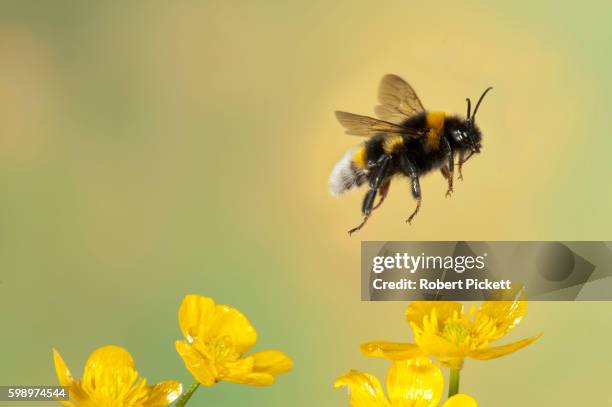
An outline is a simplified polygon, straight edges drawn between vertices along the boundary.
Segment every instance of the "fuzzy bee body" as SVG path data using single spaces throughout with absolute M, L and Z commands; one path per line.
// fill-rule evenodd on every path
M 447 115 L 443 112 L 426 112 L 415 92 L 405 81 L 394 75 L 386 75 L 382 80 L 379 92 L 380 105 L 375 109 L 379 119 L 342 112 L 336 112 L 337 118 L 346 129 L 348 134 L 370 136 L 369 139 L 349 151 L 337 162 L 329 178 L 330 193 L 336 196 L 367 183 L 370 188 L 363 200 L 362 211 L 364 218 L 361 224 L 348 232 L 352 233 L 363 227 L 370 215 L 384 200 L 389 189 L 391 179 L 397 175 L 405 176 L 410 180 L 412 194 L 417 202 L 417 207 L 408 219 L 409 223 L 420 209 L 421 193 L 419 179 L 424 174 L 440 169 L 448 183 L 448 196 L 453 190 L 454 158 L 459 157 L 459 172 L 461 178 L 461 167 L 472 154 L 481 152 L 481 131 L 475 126 L 474 118 L 480 102 L 490 88 L 483 93 L 474 111 L 474 115 L 470 116 L 471 103 L 468 98 L 468 112 L 467 119 Z M 374 201 L 378 193 L 380 197 L 379 203 L 374 207 Z

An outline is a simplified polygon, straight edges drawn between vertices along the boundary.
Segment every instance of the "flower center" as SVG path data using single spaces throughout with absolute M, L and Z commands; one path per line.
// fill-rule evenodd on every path
M 468 337 L 469 333 L 465 325 L 458 321 L 453 321 L 451 322 L 447 322 L 444 326 L 442 336 L 446 339 L 454 343 L 462 343 Z
M 220 362 L 228 360 L 235 360 L 239 355 L 236 354 L 231 338 L 225 336 L 223 337 L 215 338 L 211 340 L 203 342 L 201 345 L 196 347 L 204 357 L 214 362 Z

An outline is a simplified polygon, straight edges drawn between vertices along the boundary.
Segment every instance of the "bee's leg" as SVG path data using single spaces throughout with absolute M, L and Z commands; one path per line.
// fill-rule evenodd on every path
M 447 155 L 447 164 L 442 168 L 442 172 L 448 182 L 448 188 L 446 194 L 447 197 L 451 196 L 453 189 L 454 167 L 454 154 L 451 146 L 446 138 L 442 138 L 442 146 L 444 150 Z
M 358 231 L 366 224 L 368 219 L 369 219 L 369 216 L 364 216 L 364 217 L 361 223 L 357 226 L 353 228 L 348 231 L 349 236 Z
M 420 209 L 421 205 L 422 198 L 421 196 L 420 185 L 418 176 L 415 176 L 415 177 L 411 179 L 411 187 L 413 196 L 416 200 L 417 205 L 416 206 L 413 212 L 406 221 L 407 223 L 411 223 L 414 217 L 416 216 Z
M 405 173 L 411 180 L 411 190 L 412 194 L 415 199 L 417 204 L 415 209 L 406 221 L 408 223 L 410 223 L 419 211 L 421 206 L 422 197 L 421 196 L 420 184 L 417 169 L 413 162 L 407 157 L 402 157 L 401 161 L 403 169 Z
M 362 208 L 362 212 L 364 216 L 362 222 L 357 226 L 349 230 L 348 233 L 350 235 L 359 230 L 366 224 L 370 216 L 372 209 L 373 203 L 375 199 L 377 191 L 376 189 L 370 189 L 366 194 L 363 201 Z
M 458 178 L 459 180 L 463 180 L 462 168 L 463 166 L 473 154 L 474 153 L 470 153 L 467 157 L 466 159 L 464 151 L 460 151 L 459 155 L 458 170 L 458 174 L 459 172 Z
M 464 152 L 462 151 L 461 150 L 459 154 L 458 171 L 458 180 L 463 180 L 462 168 L 465 161 L 464 160 Z
M 453 175 L 451 174 L 447 165 L 445 165 L 445 166 L 441 168 L 441 172 L 444 178 L 447 180 L 448 184 L 448 189 L 446 193 L 446 196 L 450 196 L 450 194 L 453 190 L 453 178 L 452 180 Z
M 384 201 L 388 193 L 390 185 L 390 179 L 385 180 L 382 185 L 379 189 L 378 192 L 380 197 L 379 202 L 371 209 L 374 210 L 380 207 Z
M 372 211 L 376 195 L 387 175 L 391 161 L 391 156 L 385 155 L 379 161 L 378 167 L 376 171 L 370 179 L 370 189 L 363 198 L 362 211 L 364 217 L 361 223 L 356 227 L 348 231 L 349 235 L 359 230 L 367 223 Z

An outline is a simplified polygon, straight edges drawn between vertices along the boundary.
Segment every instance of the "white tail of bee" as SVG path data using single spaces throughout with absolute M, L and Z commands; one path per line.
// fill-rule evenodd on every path
M 353 159 L 356 149 L 353 149 L 346 152 L 341 159 L 337 162 L 332 171 L 329 178 L 329 191 L 332 196 L 338 196 L 355 187 L 362 185 L 367 179 L 367 171 L 355 165 Z

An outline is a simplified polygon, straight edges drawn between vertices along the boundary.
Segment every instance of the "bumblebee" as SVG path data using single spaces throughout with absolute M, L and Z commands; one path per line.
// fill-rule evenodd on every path
M 370 137 L 369 139 L 345 153 L 332 170 L 329 180 L 330 193 L 334 196 L 338 196 L 367 182 L 369 186 L 362 203 L 363 221 L 347 233 L 351 234 L 361 229 L 367 222 L 373 211 L 383 203 L 389 191 L 391 179 L 396 175 L 406 176 L 410 181 L 412 194 L 416 202 L 416 207 L 406 221 L 410 224 L 419 211 L 422 199 L 419 177 L 435 170 L 440 170 L 448 185 L 446 196 L 450 196 L 453 191 L 455 157 L 458 158 L 458 179 L 463 179 L 462 166 L 475 154 L 480 153 L 482 133 L 475 123 L 475 118 L 481 103 L 492 87 L 487 88 L 478 100 L 472 113 L 471 108 L 471 100 L 467 98 L 467 115 L 465 119 L 436 111 L 426 111 L 412 87 L 399 76 L 388 74 L 381 80 L 378 96 L 379 105 L 374 108 L 378 119 L 341 111 L 336 111 L 336 117 L 346 130 L 347 134 Z M 377 194 L 380 196 L 378 203 L 374 205 Z

